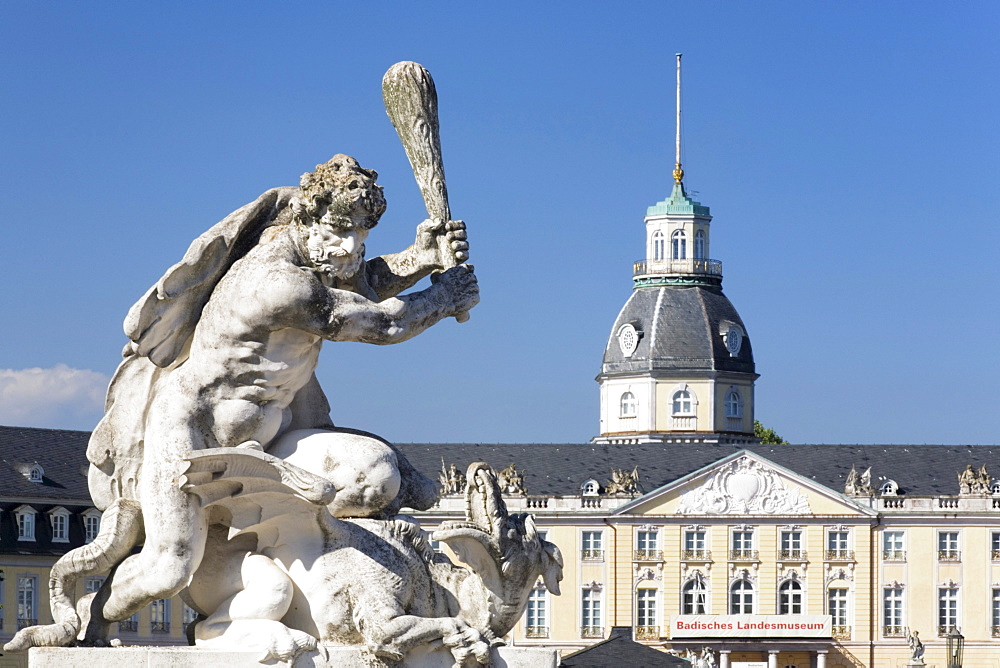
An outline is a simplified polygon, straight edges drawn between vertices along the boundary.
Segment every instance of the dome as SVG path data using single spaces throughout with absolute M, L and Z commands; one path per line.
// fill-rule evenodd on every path
M 719 286 L 673 286 L 647 287 L 635 289 L 616 319 L 603 358 L 602 375 L 633 374 L 661 371 L 676 372 L 703 372 L 722 371 L 755 374 L 755 368 L 750 340 L 738 313 Z

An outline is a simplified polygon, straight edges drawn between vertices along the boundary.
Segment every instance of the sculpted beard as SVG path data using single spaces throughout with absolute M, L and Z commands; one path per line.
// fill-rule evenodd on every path
M 364 246 L 360 245 L 353 252 L 349 252 L 338 245 L 327 241 L 327 235 L 311 233 L 307 238 L 305 246 L 311 262 L 321 273 L 329 278 L 335 278 L 343 280 L 349 279 L 356 275 L 360 268 L 364 257 Z M 315 224 L 323 227 L 322 223 Z

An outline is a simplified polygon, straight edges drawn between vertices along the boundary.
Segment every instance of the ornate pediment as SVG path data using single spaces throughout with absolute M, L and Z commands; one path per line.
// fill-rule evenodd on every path
M 678 514 L 695 515 L 704 514 L 810 514 L 811 510 L 806 495 L 796 489 L 789 489 L 773 469 L 748 456 L 743 456 L 721 467 L 707 479 L 703 485 L 682 495 Z

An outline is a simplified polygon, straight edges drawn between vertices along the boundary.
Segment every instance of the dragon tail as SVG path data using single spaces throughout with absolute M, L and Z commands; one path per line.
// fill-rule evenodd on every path
M 81 577 L 107 572 L 127 557 L 142 538 L 143 530 L 142 516 L 138 502 L 119 498 L 103 514 L 99 533 L 92 542 L 70 551 L 61 557 L 52 567 L 49 580 L 50 606 L 54 624 L 33 626 L 22 629 L 3 647 L 5 651 L 18 651 L 37 646 L 64 646 L 72 643 L 80 630 L 81 620 L 74 606 L 73 593 L 77 580 Z

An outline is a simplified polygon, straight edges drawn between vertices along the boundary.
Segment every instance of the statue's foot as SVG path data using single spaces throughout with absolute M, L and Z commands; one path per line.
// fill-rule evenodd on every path
M 318 642 L 316 638 L 304 632 L 289 628 L 280 622 L 272 620 L 237 620 L 231 622 L 221 635 L 208 639 L 197 638 L 196 630 L 196 646 L 214 649 L 241 650 L 259 652 L 258 663 L 273 660 L 291 662 L 301 652 L 317 649 Z
M 456 632 L 442 638 L 444 645 L 449 648 L 454 659 L 456 668 L 478 664 L 483 665 L 488 665 L 490 660 L 490 645 L 475 628 L 466 625 L 460 621 L 456 620 L 457 626 Z

